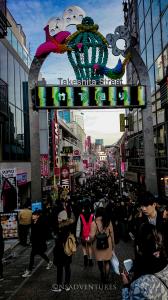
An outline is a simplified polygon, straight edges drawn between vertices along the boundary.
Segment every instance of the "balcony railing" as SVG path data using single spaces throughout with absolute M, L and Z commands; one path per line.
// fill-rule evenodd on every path
M 8 118 L 8 87 L 7 83 L 6 83 L 2 80 L 0 78 L 0 122 L 1 122 Z

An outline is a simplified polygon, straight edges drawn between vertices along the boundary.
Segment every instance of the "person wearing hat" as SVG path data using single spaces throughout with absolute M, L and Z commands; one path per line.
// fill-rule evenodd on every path
M 41 212 L 42 211 L 37 210 L 32 213 L 31 235 L 31 237 L 32 250 L 31 251 L 29 265 L 22 277 L 29 277 L 32 275 L 32 271 L 34 263 L 34 259 L 36 255 L 40 255 L 47 263 L 47 265 L 46 269 L 48 270 L 50 269 L 52 265 L 52 261 L 50 261 L 48 257 L 45 253 L 47 249 L 46 239 L 47 235 L 46 228 L 47 228 L 45 223 L 42 217 Z

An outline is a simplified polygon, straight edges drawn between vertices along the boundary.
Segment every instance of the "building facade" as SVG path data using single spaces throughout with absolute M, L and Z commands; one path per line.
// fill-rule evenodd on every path
M 168 199 L 168 111 L 168 86 L 167 82 L 168 74 L 168 0 L 134 0 L 132 1 L 124 1 L 124 6 L 125 24 L 129 27 L 130 31 L 137 41 L 136 47 L 148 69 L 151 87 L 151 100 L 153 120 L 155 155 L 157 171 L 157 175 L 159 196 Z M 142 109 L 135 109 L 132 111 L 127 111 L 127 115 L 132 115 L 133 127 L 131 131 L 128 129 L 126 146 L 127 150 L 128 166 L 128 174 L 136 175 L 134 178 L 136 177 L 138 182 L 144 183 L 144 147 L 142 121 Z M 133 66 L 129 64 L 127 71 L 127 81 L 131 84 L 136 84 L 139 82 Z
M 26 38 L 21 26 L 21 25 L 16 22 L 6 7 L 6 18 L 8 22 L 8 26 L 6 36 L 3 36 L 0 40 L 0 121 L 0 169 L 1 173 L 0 178 L 1 210 L 6 211 L 10 211 L 20 206 L 30 195 L 31 170 L 30 157 L 29 130 L 29 121 L 28 100 L 26 83 L 28 80 L 28 75 L 30 63 L 30 58 L 29 53 L 26 47 Z M 15 174 L 15 178 L 10 180 L 11 173 Z M 7 178 L 7 173 L 10 174 L 9 178 Z

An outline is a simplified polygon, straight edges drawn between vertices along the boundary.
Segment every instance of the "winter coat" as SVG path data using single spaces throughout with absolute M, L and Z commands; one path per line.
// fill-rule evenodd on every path
M 58 231 L 55 240 L 55 246 L 53 252 L 53 257 L 54 257 L 53 261 L 54 265 L 58 266 L 59 265 L 66 265 L 71 263 L 72 261 L 72 256 L 67 256 L 64 251 L 64 246 L 68 236 L 71 231 L 72 233 L 73 223 L 75 221 L 70 220 L 64 221 L 62 221 L 59 225 Z
M 163 270 L 157 273 L 156 272 L 156 277 L 153 273 L 153 275 L 144 275 L 140 277 L 131 283 L 130 288 L 123 288 L 122 293 L 122 300 L 167 300 L 168 298 L 168 266 L 166 266 Z
M 34 223 L 32 221 L 31 228 L 31 236 L 32 250 L 37 253 L 45 252 L 47 249 L 46 238 L 47 240 L 47 228 L 45 223 L 41 216 L 37 221 L 38 222 Z
M 112 223 L 110 222 L 108 227 L 104 230 L 102 228 L 102 219 L 101 217 L 97 217 L 95 221 L 93 221 L 91 225 L 90 238 L 93 239 L 94 239 L 93 246 L 94 251 L 95 255 L 97 261 L 106 261 L 111 260 L 113 254 L 114 244 L 114 236 Z M 107 249 L 101 250 L 96 249 L 96 235 L 98 234 L 98 230 L 101 232 L 101 231 L 105 231 L 106 232 L 108 236 L 108 240 L 109 246 Z M 97 222 L 97 226 L 96 224 Z M 98 228 L 97 227 L 98 225 Z

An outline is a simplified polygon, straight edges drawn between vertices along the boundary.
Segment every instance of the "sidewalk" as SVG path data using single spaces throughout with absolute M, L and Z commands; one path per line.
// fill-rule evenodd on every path
M 9 257 L 11 253 L 14 248 L 19 244 L 19 240 L 17 239 L 5 239 L 4 242 L 4 258 L 8 257 L 8 255 Z

